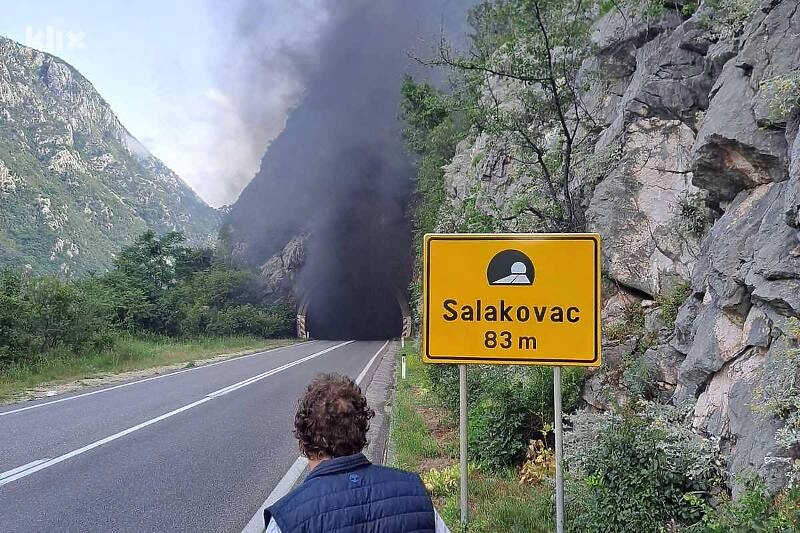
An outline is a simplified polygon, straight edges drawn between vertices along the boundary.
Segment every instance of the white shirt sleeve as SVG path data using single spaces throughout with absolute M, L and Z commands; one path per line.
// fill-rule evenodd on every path
M 439 514 L 436 510 L 434 510 L 435 514 L 435 533 L 451 533 L 449 529 Z M 272 532 L 267 532 L 270 533 Z
M 266 529 L 266 533 L 282 533 L 279 527 L 276 523 L 274 519 L 275 518 L 271 518 L 269 523 Z M 437 532 L 438 533 L 438 529 Z
M 439 514 L 435 509 L 435 533 L 451 533 L 449 529 Z M 280 529 L 273 518 L 269 523 L 265 533 L 282 533 Z

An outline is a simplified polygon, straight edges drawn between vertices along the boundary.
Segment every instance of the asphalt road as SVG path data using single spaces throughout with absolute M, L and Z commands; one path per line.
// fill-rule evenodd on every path
M 240 532 L 299 455 L 291 431 L 296 401 L 311 378 L 319 372 L 338 372 L 357 378 L 384 343 L 314 341 L 128 384 L 88 390 L 0 408 L 0 532 Z

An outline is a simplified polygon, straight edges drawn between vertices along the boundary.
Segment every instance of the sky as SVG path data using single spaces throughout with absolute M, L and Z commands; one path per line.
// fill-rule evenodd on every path
M 208 204 L 217 207 L 232 203 L 258 169 L 261 157 L 270 141 L 282 130 L 287 114 L 303 94 L 302 80 L 292 67 L 290 55 L 310 51 L 325 24 L 326 16 L 319 0 L 106 0 L 0 0 L 0 34 L 66 60 L 92 83 L 131 134 L 184 179 Z M 253 61 L 269 63 L 268 74 L 254 74 Z M 253 112 L 256 98 L 258 113 Z

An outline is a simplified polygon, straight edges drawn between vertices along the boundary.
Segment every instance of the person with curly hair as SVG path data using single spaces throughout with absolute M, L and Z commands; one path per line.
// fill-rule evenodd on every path
M 422 481 L 417 474 L 373 464 L 362 453 L 368 442 L 369 421 L 374 415 L 359 387 L 351 378 L 335 374 L 321 374 L 312 381 L 298 404 L 293 431 L 302 453 L 309 461 L 309 473 L 304 482 L 264 511 L 267 533 L 323 533 L 327 532 L 382 533 L 419 532 L 438 533 L 451 533 L 436 511 Z

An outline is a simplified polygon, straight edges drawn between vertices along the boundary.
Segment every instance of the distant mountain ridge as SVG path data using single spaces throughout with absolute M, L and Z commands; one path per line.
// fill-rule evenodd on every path
M 55 57 L 0 36 L 0 266 L 31 267 L 38 272 L 58 272 L 66 275 L 105 270 L 118 250 L 148 227 L 159 233 L 174 230 L 183 232 L 192 243 L 209 243 L 216 239 L 220 214 L 202 201 L 193 190 L 127 131 L 89 81 L 70 65 Z

